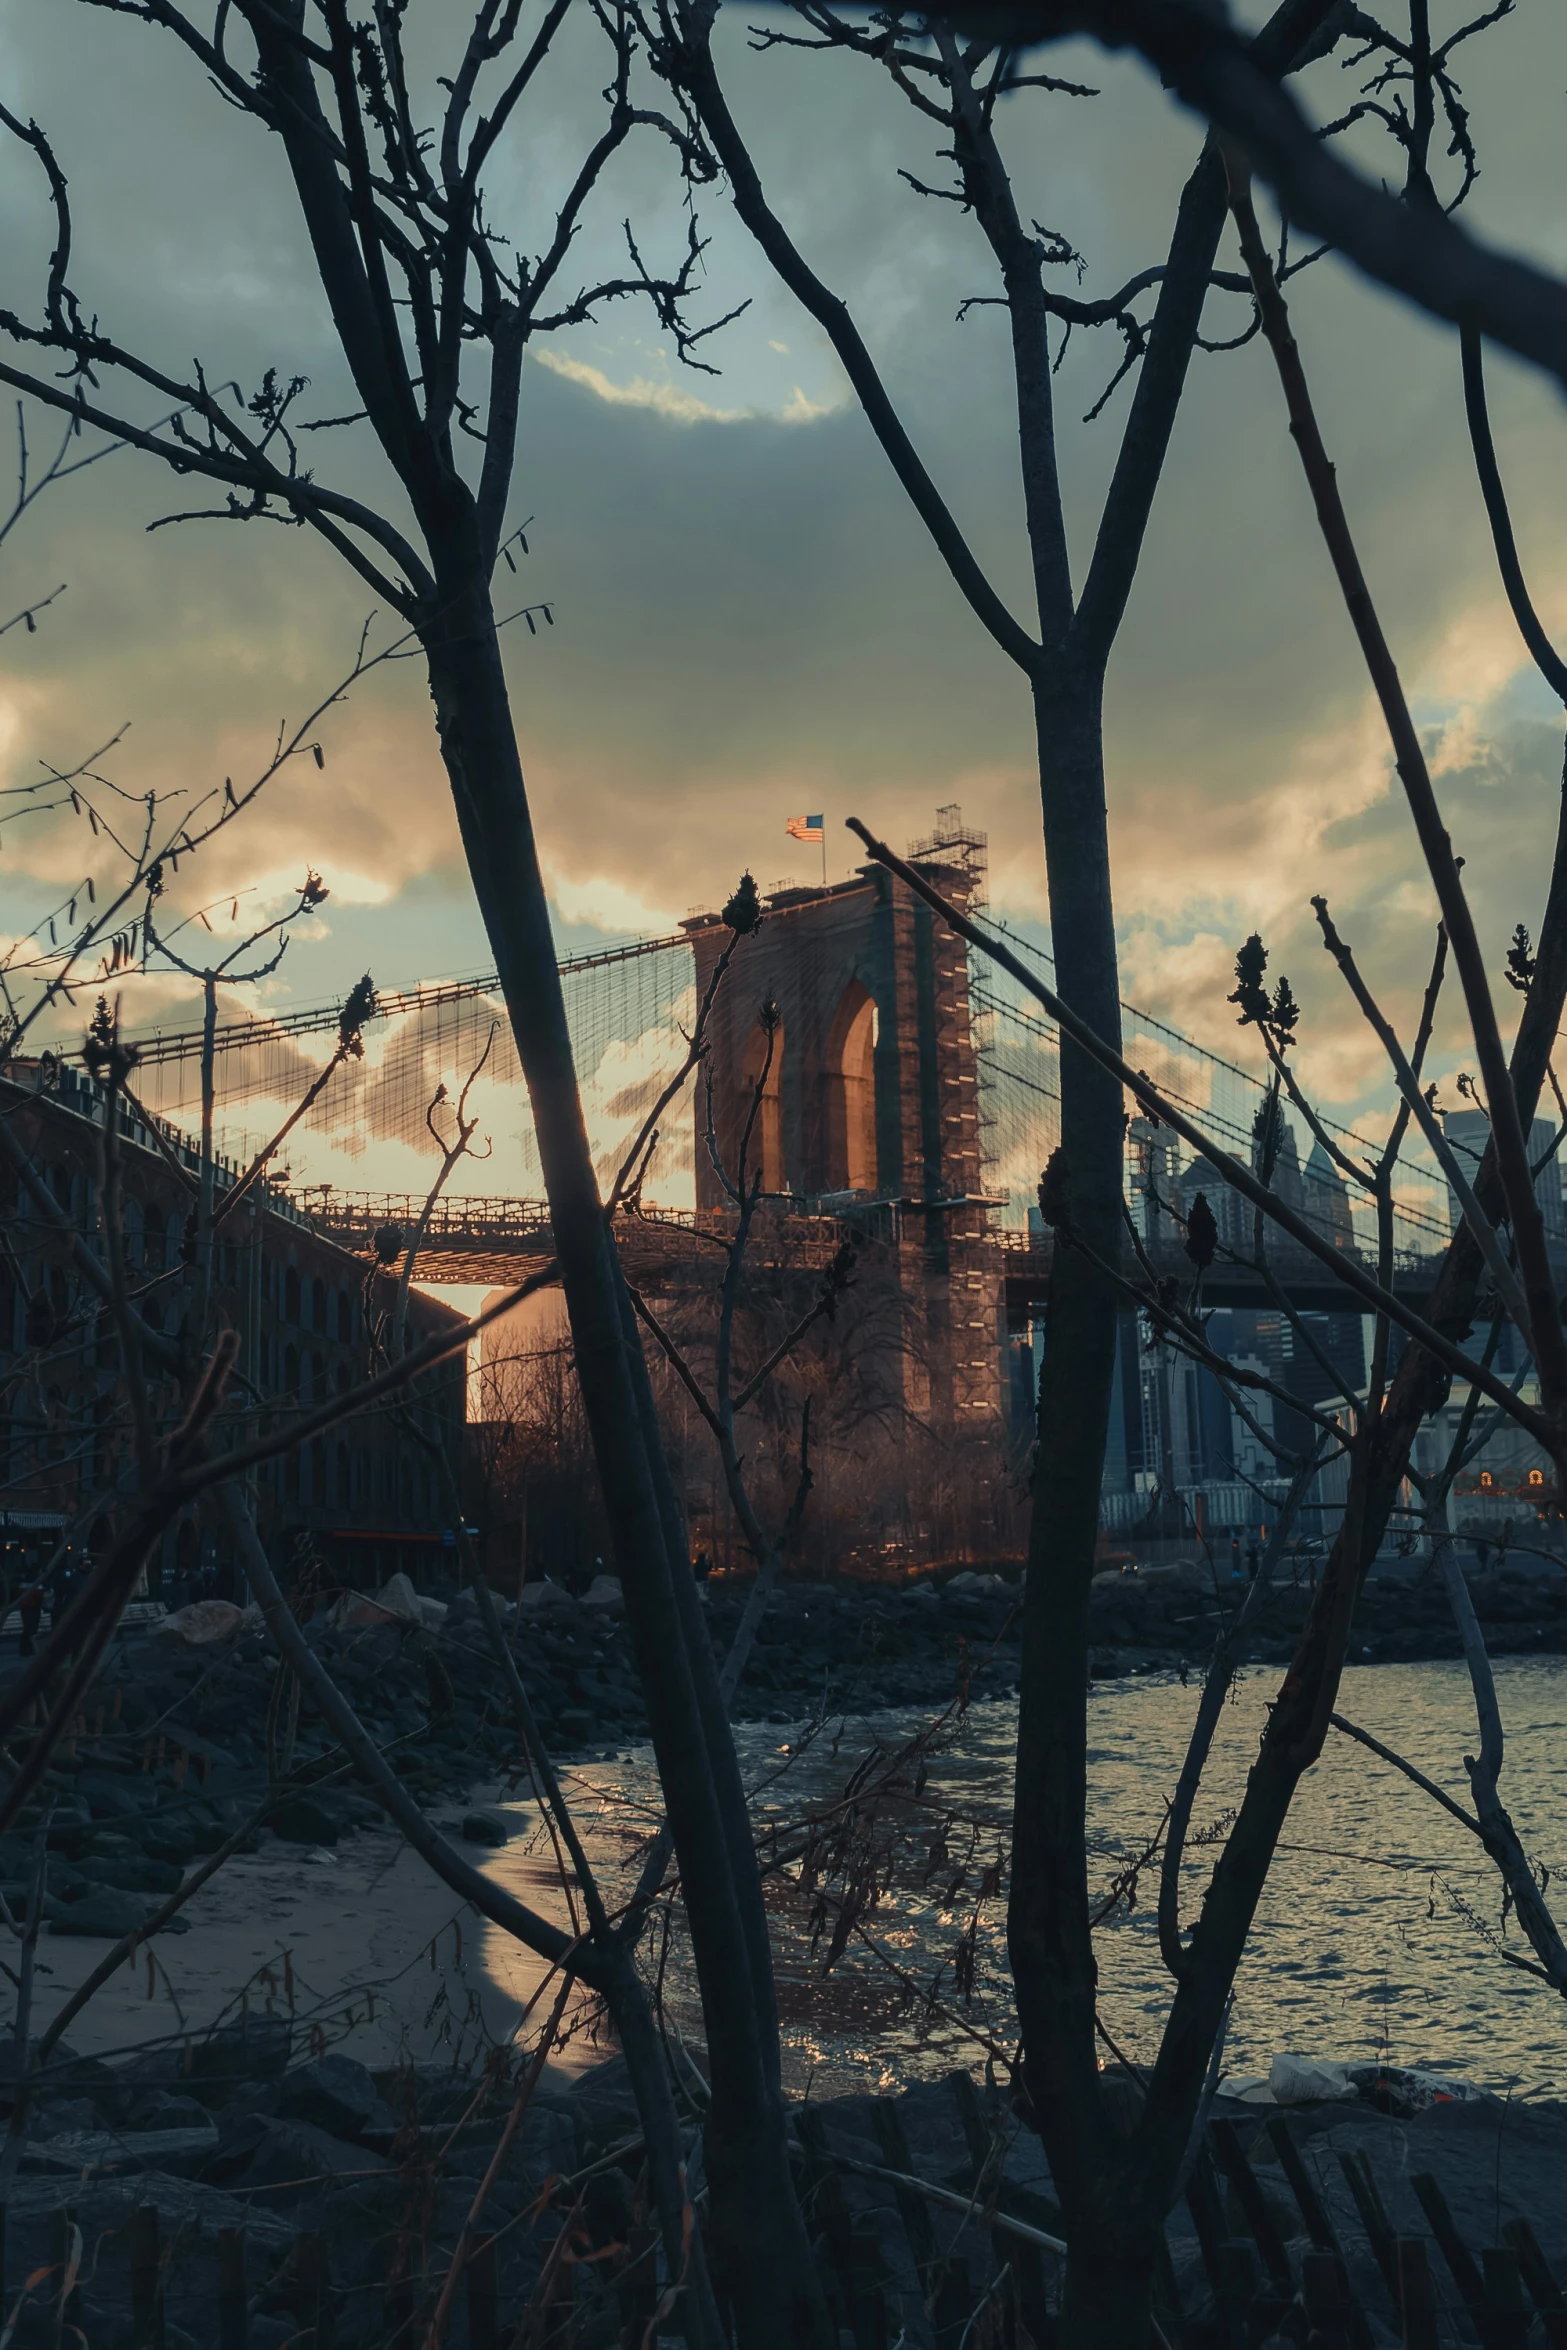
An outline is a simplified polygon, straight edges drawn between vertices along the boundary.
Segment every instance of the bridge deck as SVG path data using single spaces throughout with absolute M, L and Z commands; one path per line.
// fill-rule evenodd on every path
M 500 1284 L 518 1281 L 553 1253 L 548 1206 L 539 1199 L 455 1195 L 437 1203 L 418 1257 L 418 1275 L 429 1283 Z M 867 1203 L 859 1212 L 788 1213 L 765 1209 L 756 1226 L 754 1262 L 807 1269 L 824 1267 L 846 1238 L 861 1245 L 899 1237 L 904 1225 L 896 1202 Z M 727 1218 L 662 1209 L 618 1219 L 615 1233 L 623 1256 L 649 1278 L 716 1261 Z M 354 1251 L 368 1254 L 380 1229 L 394 1224 L 406 1239 L 417 1224 L 424 1203 L 415 1196 L 327 1191 L 301 1199 L 316 1227 Z M 997 1227 L 991 1235 L 1010 1322 L 1016 1326 L 1046 1300 L 1053 1243 Z M 1357 1301 L 1311 1253 L 1287 1243 L 1270 1247 L 1269 1264 L 1293 1305 L 1301 1311 L 1358 1311 Z M 1201 1297 L 1208 1306 L 1270 1310 L 1277 1301 L 1253 1268 L 1220 1259 L 1204 1275 Z M 1441 1257 L 1400 1254 L 1394 1275 L 1395 1294 L 1417 1306 L 1429 1295 Z M 1150 1252 L 1157 1272 L 1190 1290 L 1194 1269 L 1179 1244 L 1164 1243 Z

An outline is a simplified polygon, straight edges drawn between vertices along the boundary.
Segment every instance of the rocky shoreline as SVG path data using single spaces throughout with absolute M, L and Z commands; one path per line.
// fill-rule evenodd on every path
M 332 1742 L 309 1708 L 279 1704 L 278 1665 L 256 1620 L 224 1608 L 185 1610 L 189 1625 L 130 1625 L 115 1643 L 85 1713 L 51 1769 L 47 1915 L 52 1931 L 118 1936 L 149 1917 L 191 1864 L 243 1828 L 267 1783 L 269 1755 L 329 1781 L 291 1795 L 271 1814 L 271 1832 L 299 1843 L 325 1845 L 380 1816 L 368 1797 L 332 1769 Z M 743 1719 L 790 1721 L 815 1713 L 863 1713 L 1009 1695 L 1017 1685 L 1020 1582 L 1010 1576 L 971 1570 L 907 1587 L 787 1583 L 775 1596 L 742 1685 L 737 1711 Z M 319 1614 L 307 1634 L 371 1731 L 393 1750 L 406 1784 L 426 1804 L 505 1777 L 520 1760 L 511 1697 L 468 1591 L 415 1594 L 404 1591 Z M 584 1598 L 545 1584 L 507 1611 L 508 1638 L 544 1735 L 558 1754 L 584 1756 L 641 1742 L 646 1726 L 615 1585 L 602 1577 Z M 1202 1670 L 1242 1586 L 1218 1587 L 1202 1568 L 1178 1565 L 1099 1575 L 1092 1593 L 1092 1671 L 1099 1677 Z M 1395 1563 L 1368 1583 L 1357 1611 L 1350 1656 L 1359 1663 L 1453 1657 L 1461 1651 L 1436 1579 Z M 1474 1577 L 1474 1599 L 1494 1655 L 1567 1653 L 1567 1573 L 1548 1564 Z M 1285 1660 L 1310 1598 L 1310 1562 L 1303 1562 L 1262 1607 L 1245 1654 L 1253 1662 Z M 14 1910 L 25 1901 L 41 1812 L 36 1806 L 0 1844 L 0 1882 Z M 741 1583 L 709 1586 L 705 1604 L 716 1647 L 726 1648 L 745 1598 Z M 382 1601 L 407 1607 L 406 1615 L 377 1613 Z

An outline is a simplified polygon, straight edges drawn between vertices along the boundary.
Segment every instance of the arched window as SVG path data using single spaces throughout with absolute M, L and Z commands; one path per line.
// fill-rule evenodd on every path
M 782 1073 L 785 1037 L 783 1021 L 777 1018 L 770 1033 L 759 1017 L 752 1029 L 740 1067 L 728 1132 L 719 1138 L 730 1182 L 738 1183 L 741 1175 L 741 1147 L 752 1112 L 758 1080 L 762 1081 L 762 1096 L 746 1145 L 744 1174 L 747 1191 L 760 1170 L 764 1193 L 787 1191 L 782 1110 Z
M 171 1269 L 180 1263 L 182 1258 L 186 1220 L 184 1213 L 179 1207 L 168 1210 L 164 1254 L 164 1269 Z
M 318 1506 L 324 1506 L 329 1500 L 326 1483 L 327 1475 L 327 1448 L 324 1439 L 316 1438 L 310 1445 L 310 1458 L 311 1500 Z
M 1480 1471 L 1479 1484 L 1482 1489 L 1490 1489 L 1493 1485 L 1493 1477 L 1491 1471 Z
M 309 1400 L 318 1403 L 325 1400 L 328 1393 L 326 1367 L 322 1356 L 317 1352 L 311 1359 Z
M 1531 1487 L 1542 1487 L 1545 1481 L 1543 1470 L 1533 1469 L 1528 1472 L 1528 1482 Z
M 284 1351 L 284 1382 L 285 1392 L 290 1395 L 297 1395 L 299 1391 L 300 1361 L 298 1351 L 291 1346 Z
M 284 1284 L 284 1319 L 290 1324 L 297 1324 L 300 1316 L 300 1285 L 298 1272 L 292 1265 L 286 1269 Z
M 846 987 L 829 1035 L 825 1061 L 825 1100 L 826 1190 L 872 1192 L 878 1187 L 875 1117 L 874 1053 L 877 1039 L 877 1009 L 869 992 L 857 978 Z
M 323 1279 L 316 1277 L 312 1282 L 312 1328 L 324 1336 L 328 1328 L 328 1298 L 326 1285 Z
M 338 1508 L 347 1509 L 351 1503 L 351 1474 L 349 1449 L 345 1443 L 339 1443 L 336 1449 L 336 1472 L 335 1501 Z
M 342 1344 L 351 1342 L 353 1335 L 353 1303 L 350 1291 L 344 1286 L 337 1291 L 337 1337 Z
M 141 1269 L 144 1251 L 144 1217 L 141 1204 L 134 1196 L 126 1195 L 122 1203 L 122 1227 L 124 1256 L 127 1269 L 134 1272 Z

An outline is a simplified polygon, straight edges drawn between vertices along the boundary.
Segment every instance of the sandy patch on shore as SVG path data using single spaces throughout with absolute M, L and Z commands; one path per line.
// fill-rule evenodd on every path
M 395 1833 L 374 1829 L 355 1833 L 330 1850 L 266 1839 L 256 1853 L 237 1855 L 187 1904 L 188 1932 L 161 1936 L 105 1984 L 66 2031 L 68 2046 L 100 2056 L 266 2014 L 294 2016 L 301 2054 L 313 2035 L 375 2067 L 409 2056 L 425 2062 L 468 2061 L 510 2035 L 545 1974 L 541 1961 L 467 1907 Z M 534 1806 L 503 1794 L 498 1798 L 518 1831 L 507 1845 L 493 1849 L 457 1843 L 465 1857 L 564 1927 L 568 1910 Z M 35 2015 L 43 2029 L 107 1953 L 108 1942 L 46 1932 L 39 1942 Z M 559 2053 L 574 2068 L 602 2059 L 605 2047 L 581 2033 Z M 434 1815 L 455 1838 L 459 1806 L 443 1803 Z M 475 1789 L 468 1803 L 496 1802 L 495 1790 Z

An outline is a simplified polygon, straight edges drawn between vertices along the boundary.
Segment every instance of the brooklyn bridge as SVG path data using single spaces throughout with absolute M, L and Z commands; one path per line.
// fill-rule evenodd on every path
M 667 1290 L 699 1277 L 729 1211 L 713 1162 L 730 1148 L 763 1078 L 750 1147 L 766 1195 L 754 1245 L 758 1262 L 805 1271 L 826 1263 L 846 1237 L 892 1272 L 918 1334 L 916 1407 L 928 1427 L 960 1431 L 1017 1418 L 1042 1324 L 1053 1241 L 1034 1204 L 1040 1172 L 1059 1137 L 1059 1039 L 1035 998 L 979 955 L 880 867 L 826 886 L 773 885 L 760 932 L 745 942 L 714 1009 L 706 1076 L 669 1115 L 649 1204 L 617 1223 L 619 1243 L 644 1284 Z M 493 972 L 379 994 L 363 1060 L 346 1062 L 309 1115 L 313 1129 L 350 1153 L 387 1141 L 433 1152 L 447 1129 L 431 1106 L 481 1066 L 491 1118 L 521 1126 L 495 1158 L 525 1180 L 504 1190 L 451 1190 L 425 1216 L 417 1278 L 433 1285 L 513 1283 L 552 1253 L 521 1079 Z M 1263 1269 L 1252 1262 L 1251 1222 L 1212 1167 L 1177 1150 L 1166 1130 L 1128 1120 L 1127 1197 L 1152 1271 L 1190 1284 L 1182 1220 L 1200 1188 L 1218 1217 L 1221 1248 L 1202 1285 L 1227 1340 L 1278 1371 L 1293 1349 L 1280 1294 L 1321 1340 L 1285 1376 L 1306 1402 L 1321 1400 L 1319 1353 L 1351 1388 L 1364 1379 L 1360 1309 L 1319 1259 L 1274 1237 Z M 590 1129 L 606 1173 L 684 1055 L 689 1023 L 728 933 L 717 913 L 696 912 L 674 932 L 567 958 L 560 966 Z M 1224 1148 L 1250 1161 L 1264 1079 L 1131 1002 L 1123 1006 L 1124 1052 Z M 339 1019 L 337 1003 L 221 1022 L 212 1041 L 215 1099 L 222 1120 L 298 1099 Z M 1191 1388 L 1184 1401 L 1152 1393 L 1129 1299 L 1122 1371 L 1126 1476 L 1170 1469 L 1173 1422 L 1188 1479 L 1236 1469 L 1236 1432 L 1213 1399 Z M 1276 1181 L 1281 1192 L 1345 1258 L 1371 1262 L 1370 1220 L 1319 1142 L 1287 1122 Z M 320 1233 L 363 1255 L 389 1227 L 406 1237 L 426 1212 L 426 1194 L 294 1183 L 291 1207 Z M 1427 1293 L 1451 1226 L 1445 1184 L 1415 1162 L 1397 1195 L 1394 1286 L 1413 1304 Z M 188 1126 L 199 1103 L 200 1031 L 164 1030 L 138 1035 L 140 1096 L 152 1110 Z M 986 843 L 949 808 L 910 853 L 952 898 L 983 909 Z M 1051 975 L 1045 948 L 987 915 L 1009 945 Z M 1340 1150 L 1365 1162 L 1376 1140 L 1322 1121 Z

